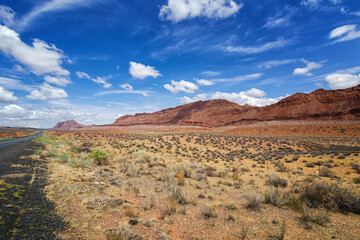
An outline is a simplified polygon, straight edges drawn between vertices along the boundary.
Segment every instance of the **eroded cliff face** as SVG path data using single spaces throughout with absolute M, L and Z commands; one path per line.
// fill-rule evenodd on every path
M 107 125 L 107 127 L 112 126 L 151 125 L 179 125 L 196 126 L 215 127 L 235 125 L 241 125 L 265 121 L 280 120 L 360 120 L 360 86 L 339 90 L 328 90 L 320 89 L 307 94 L 302 93 L 298 93 L 288 97 L 274 104 L 263 107 L 256 107 L 248 105 L 241 106 L 235 103 L 220 99 L 218 100 L 200 101 L 179 106 L 152 113 L 146 113 L 123 116 L 119 118 L 111 125 Z M 53 129 L 67 130 L 85 128 L 89 126 L 80 124 L 73 120 L 63 122 L 59 122 Z
M 200 101 L 148 114 L 137 114 L 132 116 L 128 115 L 119 118 L 112 124 L 116 126 L 143 125 L 186 125 L 214 127 L 232 125 L 238 125 L 264 121 L 279 120 L 360 120 L 360 85 L 358 86 L 341 90 L 328 90 L 320 89 L 308 94 L 298 93 L 288 97 L 274 104 L 263 107 L 255 107 L 247 105 L 243 106 L 224 100 L 220 100 Z

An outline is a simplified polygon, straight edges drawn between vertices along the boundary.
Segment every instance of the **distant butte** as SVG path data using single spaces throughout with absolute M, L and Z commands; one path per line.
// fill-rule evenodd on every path
M 303 93 L 298 93 L 288 97 L 274 104 L 263 107 L 254 107 L 247 104 L 243 106 L 226 100 L 218 100 L 200 101 L 179 106 L 152 113 L 146 113 L 122 116 L 115 121 L 112 126 L 152 125 L 180 125 L 193 126 L 214 127 L 249 124 L 259 122 L 279 120 L 360 120 L 360 84 L 358 86 L 346 89 L 338 90 L 329 90 L 319 89 L 313 92 L 307 94 Z M 56 124 L 55 129 L 83 128 L 85 125 L 78 124 L 74 120 Z

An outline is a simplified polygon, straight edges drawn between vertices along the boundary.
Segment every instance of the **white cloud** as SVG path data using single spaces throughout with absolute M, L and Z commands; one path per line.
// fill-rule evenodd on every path
M 96 83 L 103 84 L 103 88 L 111 88 L 112 86 L 113 85 L 107 82 L 109 77 L 100 77 L 98 76 L 95 78 L 90 79 Z
M 201 73 L 204 75 L 210 77 L 212 77 L 220 75 L 222 73 L 215 71 L 205 71 Z
M 196 79 L 196 81 L 199 85 L 208 86 L 214 85 L 215 83 L 209 80 L 201 79 L 194 78 L 195 81 Z
M 6 118 L 4 117 L 11 118 L 18 117 L 26 113 L 26 110 L 24 108 L 14 104 L 12 104 L 7 106 L 1 107 L 0 108 L 0 114 L 1 118 Z
M 291 44 L 293 42 L 290 40 L 282 38 L 278 38 L 277 40 L 272 42 L 268 42 L 264 44 L 256 46 L 238 46 L 236 47 L 232 46 L 228 46 L 225 51 L 232 52 L 248 54 L 254 54 L 264 52 L 269 50 L 278 48 L 282 48 Z
M 39 100 L 56 99 L 60 99 L 68 97 L 67 93 L 63 90 L 64 89 L 54 87 L 46 83 L 43 83 L 39 88 L 39 89 L 32 91 L 29 96 L 28 94 L 26 97 L 30 99 Z
M 264 27 L 269 28 L 274 28 L 278 27 L 287 26 L 290 24 L 290 16 L 288 15 L 289 16 L 279 17 L 270 17 L 266 19 L 266 25 L 265 23 Z
M 334 73 L 329 75 L 325 78 L 331 89 L 342 89 L 351 87 L 356 86 L 360 84 L 360 73 L 359 75 L 355 75 L 347 73 L 348 74 L 344 73 L 342 74 L 340 73 Z
M 246 91 L 244 91 L 237 93 L 228 93 L 220 92 L 204 94 L 199 94 L 192 98 L 186 97 L 184 97 L 180 99 L 183 104 L 197 101 L 202 100 L 225 99 L 229 101 L 237 103 L 241 105 L 249 104 L 250 105 L 259 107 L 268 105 L 273 104 L 286 97 L 271 98 L 267 98 L 265 97 L 266 93 L 264 91 L 254 88 L 251 89 Z
M 350 31 L 354 30 L 356 27 L 356 25 L 343 25 L 345 26 L 338 27 L 331 31 L 329 37 L 330 39 L 334 38 L 339 37 Z
M 301 5 L 308 6 L 306 7 L 314 8 L 318 6 L 321 1 L 322 0 L 302 0 L 301 3 Z
M 133 90 L 113 90 L 115 91 L 111 91 L 101 92 L 94 95 L 96 96 L 100 96 L 114 94 L 140 94 L 146 97 L 147 97 L 151 96 L 149 95 L 149 91 Z
M 181 91 L 189 93 L 194 93 L 197 89 L 198 91 L 198 86 L 193 83 L 186 81 L 182 80 L 178 82 L 177 82 L 173 80 L 171 82 L 171 86 L 170 84 L 166 84 L 165 83 L 164 88 L 172 92 L 173 93 L 177 93 L 177 92 Z
M 46 82 L 54 84 L 60 86 L 64 87 L 65 86 L 71 83 L 71 82 L 67 77 L 55 76 L 57 77 L 46 75 L 44 78 L 44 79 Z
M 304 59 L 300 60 L 305 64 L 306 64 L 306 67 L 302 68 L 298 68 L 294 69 L 293 75 L 300 75 L 311 76 L 314 74 L 310 73 L 311 70 L 321 68 L 322 66 L 323 65 L 315 62 L 311 62 Z
M 84 72 L 78 72 L 80 71 L 76 72 L 76 75 L 78 78 L 91 80 L 91 78 L 88 74 Z
M 174 22 L 178 22 L 187 19 L 191 19 L 196 17 L 217 18 L 226 18 L 238 12 L 242 8 L 243 4 L 237 3 L 233 0 L 168 0 L 167 5 L 162 5 L 159 15 L 161 19 L 169 20 Z
M 296 61 L 297 60 L 291 59 L 287 60 L 276 60 L 268 61 L 264 63 L 258 65 L 259 68 L 262 68 L 271 69 L 271 68 L 279 66 L 284 65 L 290 64 Z
M 266 93 L 262 90 L 256 88 L 252 88 L 244 92 L 246 96 L 253 97 L 262 97 L 266 96 Z
M 17 100 L 17 97 L 13 95 L 15 94 L 13 92 L 9 91 L 4 88 L 0 86 L 0 103 L 7 103 L 12 102 Z
M 0 5 L 0 23 L 2 23 L 6 25 L 11 25 L 13 23 L 14 19 L 16 13 L 9 7 L 8 6 Z
M 146 66 L 140 63 L 132 62 L 130 62 L 129 73 L 135 78 L 140 79 L 144 79 L 147 77 L 151 77 L 156 78 L 160 76 L 162 76 L 160 72 L 153 67 L 149 66 Z
M 127 91 L 132 91 L 133 89 L 133 87 L 129 84 L 119 84 L 119 86 L 123 89 Z
M 263 75 L 263 73 L 256 73 L 254 74 L 250 74 L 242 76 L 238 76 L 233 78 L 224 78 L 214 79 L 211 81 L 216 82 L 240 82 L 252 80 L 258 79 L 262 77 Z
M 0 25 L 0 50 L 6 54 L 12 57 L 18 61 L 22 64 L 28 67 L 34 74 L 38 75 L 47 74 L 51 74 L 64 76 L 68 76 L 70 73 L 66 70 L 61 67 L 62 61 L 65 57 L 62 51 L 57 48 L 52 44 L 50 45 L 45 42 L 38 39 L 33 40 L 32 47 L 21 41 L 19 34 L 5 26 Z
M 90 6 L 92 4 L 96 2 L 98 2 L 98 0 L 51 0 L 43 3 L 39 5 L 34 8 L 27 14 L 18 21 L 17 24 L 19 28 L 25 28 L 29 25 L 34 21 L 43 15 L 47 14 L 46 13 L 72 9 L 76 7 L 86 6 Z
M 345 74 L 350 73 L 356 73 L 360 72 L 360 66 L 355 66 L 357 67 L 350 68 L 343 70 L 338 70 L 337 73 Z
M 357 27 L 357 25 L 345 25 L 340 27 L 339 27 L 332 30 L 329 35 L 329 39 L 333 39 L 336 38 L 336 39 L 333 43 L 341 42 L 346 41 L 353 40 L 359 38 L 360 38 L 360 31 Z
M 26 91 L 30 92 L 30 91 L 34 90 L 34 86 L 24 85 L 20 80 L 16 79 L 0 77 L 0 85 L 5 87 L 9 89 L 18 90 Z
M 103 86 L 103 88 L 111 88 L 112 86 L 113 85 L 107 82 L 112 77 L 111 75 L 106 77 L 101 77 L 97 76 L 96 78 L 92 78 L 91 76 L 84 72 L 78 72 L 80 71 L 76 72 L 76 76 L 79 78 L 83 79 L 87 79 L 99 84 L 102 84 Z

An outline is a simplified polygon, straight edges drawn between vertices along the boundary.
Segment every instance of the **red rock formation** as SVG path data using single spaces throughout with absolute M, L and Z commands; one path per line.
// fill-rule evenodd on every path
M 62 122 L 58 122 L 53 128 L 53 129 L 60 130 L 69 130 L 83 128 L 87 127 L 88 126 L 84 125 L 78 123 L 74 120 L 69 120 Z
M 339 90 L 328 90 L 320 89 L 308 94 L 298 93 L 288 97 L 274 104 L 263 107 L 255 107 L 247 105 L 242 106 L 225 100 L 220 100 L 200 101 L 183 105 L 173 108 L 166 109 L 158 112 L 147 114 L 137 114 L 132 116 L 128 115 L 118 118 L 112 125 L 117 126 L 142 125 L 188 125 L 214 127 L 232 125 L 239 125 L 263 121 L 282 120 L 360 120 L 360 86 Z

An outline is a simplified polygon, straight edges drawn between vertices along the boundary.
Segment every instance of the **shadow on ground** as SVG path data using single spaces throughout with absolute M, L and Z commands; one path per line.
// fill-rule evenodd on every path
M 54 211 L 54 205 L 45 197 L 44 188 L 48 182 L 46 164 L 40 160 L 31 159 L 30 156 L 36 148 L 41 148 L 40 145 L 34 142 L 24 142 L 0 151 L 0 239 L 57 239 L 56 233 L 64 229 L 66 225 L 62 219 Z

